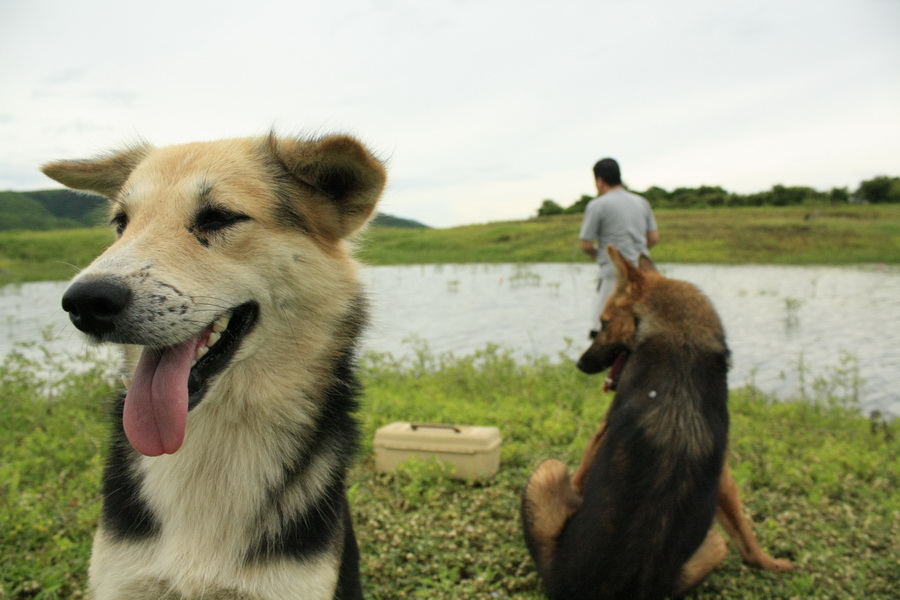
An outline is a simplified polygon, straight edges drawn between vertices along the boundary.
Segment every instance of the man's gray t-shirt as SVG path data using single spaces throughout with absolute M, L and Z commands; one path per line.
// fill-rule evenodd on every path
M 641 253 L 648 255 L 647 234 L 658 229 L 649 201 L 622 188 L 616 188 L 594 199 L 587 204 L 580 234 L 580 239 L 599 243 L 598 260 L 601 278 L 615 277 L 615 269 L 610 261 L 606 248 L 610 244 L 614 245 L 625 258 L 635 265 Z

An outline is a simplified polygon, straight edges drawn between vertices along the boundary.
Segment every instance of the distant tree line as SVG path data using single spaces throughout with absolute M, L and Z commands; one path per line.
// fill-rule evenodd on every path
M 703 186 L 696 188 L 680 188 L 670 191 L 654 186 L 642 192 L 636 192 L 646 198 L 654 208 L 696 208 L 719 207 L 812 205 L 856 203 L 872 204 L 900 203 L 900 177 L 879 176 L 862 182 L 852 195 L 847 188 L 837 188 L 824 192 L 807 187 L 775 185 L 770 190 L 751 194 L 739 194 L 730 192 L 718 186 Z M 595 196 L 583 195 L 571 205 L 565 208 L 551 199 L 544 200 L 537 212 L 537 216 L 583 213 L 587 204 Z

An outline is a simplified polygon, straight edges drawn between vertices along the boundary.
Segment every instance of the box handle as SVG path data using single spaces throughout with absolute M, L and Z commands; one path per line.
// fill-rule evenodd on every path
M 415 431 L 419 428 L 427 428 L 450 429 L 457 433 L 461 433 L 461 430 L 457 426 L 453 425 L 440 424 L 422 423 L 410 423 L 410 426 L 413 431 Z

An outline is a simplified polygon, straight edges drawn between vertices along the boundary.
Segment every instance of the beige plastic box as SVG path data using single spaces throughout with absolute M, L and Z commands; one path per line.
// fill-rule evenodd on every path
M 425 459 L 433 457 L 454 467 L 453 476 L 459 479 L 484 479 L 492 477 L 499 470 L 501 437 L 499 429 L 495 427 L 395 422 L 380 428 L 375 432 L 374 447 L 376 470 L 387 473 L 401 463 L 413 457 Z

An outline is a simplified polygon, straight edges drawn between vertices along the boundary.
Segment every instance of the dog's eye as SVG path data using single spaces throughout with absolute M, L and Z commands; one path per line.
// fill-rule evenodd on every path
M 205 233 L 213 233 L 232 226 L 240 222 L 251 219 L 249 216 L 233 212 L 219 208 L 209 207 L 200 211 L 196 217 L 194 226 L 198 232 Z
M 128 223 L 128 217 L 124 212 L 120 212 L 115 215 L 111 220 L 111 224 L 114 228 L 118 236 L 122 235 Z

